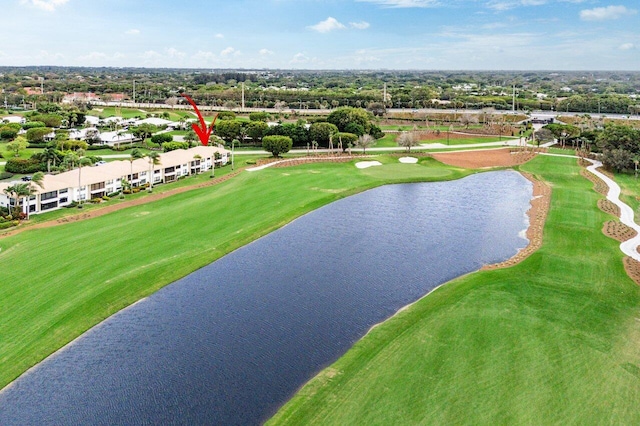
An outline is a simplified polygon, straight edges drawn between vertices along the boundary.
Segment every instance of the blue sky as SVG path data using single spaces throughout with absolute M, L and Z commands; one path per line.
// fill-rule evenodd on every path
M 636 0 L 241 0 L 216 1 L 181 0 L 3 0 L 3 24 L 0 28 L 0 65 L 124 66 L 207 68 L 355 69 L 491 70 L 640 70 L 640 3 Z

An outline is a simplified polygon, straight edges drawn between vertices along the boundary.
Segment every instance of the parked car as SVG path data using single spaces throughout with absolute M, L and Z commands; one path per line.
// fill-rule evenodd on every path
M 98 161 L 93 165 L 98 166 L 106 164 L 106 161 L 104 161 L 100 160 L 102 161 Z
M 23 181 L 30 181 L 32 180 L 32 176 L 28 175 L 21 177 L 22 182 Z

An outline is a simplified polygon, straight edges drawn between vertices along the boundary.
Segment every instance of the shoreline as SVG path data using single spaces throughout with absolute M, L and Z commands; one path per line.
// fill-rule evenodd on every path
M 513 266 L 525 260 L 542 246 L 544 227 L 550 207 L 551 195 L 551 187 L 528 173 L 520 171 L 519 173 L 533 184 L 533 194 L 530 204 L 531 206 L 526 213 L 529 219 L 529 225 L 526 231 L 526 236 L 529 242 L 527 246 L 520 250 L 511 258 L 499 263 L 485 265 L 479 270 L 492 270 L 505 268 Z

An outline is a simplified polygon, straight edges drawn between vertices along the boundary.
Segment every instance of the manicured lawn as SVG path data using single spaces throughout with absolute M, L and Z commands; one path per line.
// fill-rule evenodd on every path
M 602 223 L 611 218 L 597 209 L 596 202 L 600 196 L 591 190 L 592 184 L 580 176 L 575 160 L 540 156 L 522 168 L 543 178 L 553 186 L 552 206 L 545 229 L 543 247 L 523 263 L 508 269 L 473 273 L 448 283 L 376 328 L 335 363 L 323 371 L 302 389 L 271 421 L 275 424 L 639 424 L 640 418 L 637 402 L 640 398 L 640 290 L 626 275 L 617 242 L 602 235 Z
M 237 248 L 324 204 L 362 190 L 385 183 L 442 178 L 453 179 L 467 174 L 432 161 L 426 161 L 418 165 L 406 165 L 381 176 L 357 169 L 353 164 L 312 164 L 286 169 L 269 168 L 255 173 L 246 172 L 221 184 L 171 196 L 156 202 L 129 208 L 94 219 L 47 228 L 29 230 L 0 240 L 0 369 L 0 389 L 24 371 L 92 326 L 126 306 Z M 166 186 L 158 184 L 153 191 L 161 191 Z M 228 167 L 218 170 L 216 174 L 230 171 Z M 248 159 L 243 156 L 236 165 Z M 189 178 L 175 185 L 186 184 Z M 199 176 L 195 180 L 209 177 Z
M 116 114 L 117 107 L 108 107 L 100 108 L 102 111 L 95 109 L 88 112 L 88 115 L 94 115 L 103 118 L 114 116 L 120 116 L 124 118 L 134 118 L 139 116 L 145 118 L 149 114 L 154 114 L 157 116 L 165 112 L 169 112 L 169 120 L 174 121 L 179 121 L 181 117 L 196 118 L 193 114 L 186 110 L 152 109 L 120 108 L 119 114 Z
M 451 137 L 447 140 L 446 134 L 441 134 L 439 139 L 434 139 L 424 140 L 420 142 L 423 144 L 428 144 L 437 143 L 447 145 L 460 145 L 493 142 L 506 141 L 514 138 L 507 137 L 489 136 L 470 137 L 464 138 L 457 138 Z
M 636 178 L 634 173 L 630 174 L 616 174 L 615 179 L 621 187 L 621 199 L 633 209 L 635 214 L 634 217 L 636 223 L 640 223 L 640 177 Z
M 97 116 L 101 118 L 106 118 L 114 116 L 120 116 L 124 118 L 134 118 L 139 116 L 144 118 L 147 113 L 139 109 L 127 108 L 119 108 L 119 114 L 116 114 L 117 107 L 100 107 L 100 108 L 91 110 L 87 112 L 87 115 Z
M 398 146 L 396 142 L 395 141 L 398 135 L 397 133 L 387 133 L 383 138 L 377 139 L 375 144 L 374 147 L 394 147 Z

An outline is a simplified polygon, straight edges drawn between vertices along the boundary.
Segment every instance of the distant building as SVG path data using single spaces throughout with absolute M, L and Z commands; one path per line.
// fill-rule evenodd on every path
M 64 104 L 69 104 L 77 102 L 93 102 L 101 100 L 95 93 L 87 92 L 73 92 L 75 93 L 68 94 L 63 97 L 62 102 Z

